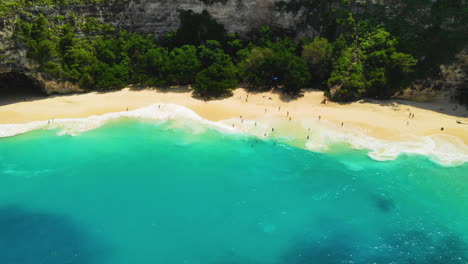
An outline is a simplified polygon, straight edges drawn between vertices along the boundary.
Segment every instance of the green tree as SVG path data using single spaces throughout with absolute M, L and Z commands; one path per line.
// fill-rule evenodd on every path
M 181 47 L 173 49 L 169 54 L 169 58 L 170 62 L 167 67 L 167 79 L 169 83 L 174 84 L 190 84 L 195 81 L 195 77 L 200 70 L 202 65 L 197 55 L 197 51 L 196 47 L 189 45 L 185 45 Z
M 269 48 L 254 47 L 250 52 L 243 61 L 239 64 L 240 74 L 244 82 L 245 82 L 255 87 L 268 87 L 272 85 L 271 81 L 274 76 L 271 75 L 273 74 L 268 68 L 267 61 L 272 55 L 273 51 Z M 245 52 L 249 52 L 246 49 Z
M 266 26 L 261 26 L 258 32 L 257 41 L 257 43 L 259 46 L 266 47 L 270 46 L 273 42 L 273 33 L 270 27 Z
M 214 63 L 197 74 L 195 83 L 193 89 L 194 87 L 195 92 L 202 96 L 219 96 L 228 92 L 232 89 L 236 88 L 237 84 L 236 72 L 236 68 L 229 58 L 230 57 L 225 56 L 225 57 Z
M 67 77 L 75 81 L 79 81 L 82 77 L 83 74 L 93 72 L 95 67 L 98 62 L 98 60 L 94 54 L 89 51 L 90 47 L 76 45 L 68 49 L 63 58 L 64 70 Z
M 65 24 L 62 29 L 62 34 L 60 38 L 59 39 L 59 47 L 61 54 L 65 54 L 68 48 L 72 46 L 73 46 L 76 41 L 76 36 L 74 32 L 74 30 L 72 26 L 68 24 Z
M 254 47 L 239 65 L 240 73 L 243 81 L 255 87 L 265 88 L 282 85 L 285 92 L 296 92 L 309 81 L 311 77 L 307 65 L 303 59 L 295 55 L 296 50 L 296 46 L 291 44 L 290 40 L 284 40 L 270 44 L 268 47 Z
M 32 24 L 31 31 L 31 38 L 36 41 L 39 42 L 43 40 L 50 39 L 52 34 L 52 33 L 49 27 L 50 27 L 50 22 L 45 18 L 43 14 L 40 14 L 35 20 Z
M 147 78 L 146 82 L 153 85 L 157 85 L 164 84 L 165 80 L 165 75 L 168 70 L 169 60 L 169 53 L 167 49 L 159 47 L 155 48 L 149 50 L 145 53 L 143 63 L 140 65 L 142 68 L 140 73 L 144 74 Z M 143 79 L 139 81 L 144 81 Z
M 105 90 L 123 88 L 128 82 L 128 65 L 124 62 L 120 64 L 109 65 L 100 61 L 96 66 L 94 71 L 96 75 L 96 87 L 100 90 Z
M 327 39 L 319 37 L 315 37 L 312 42 L 304 45 L 302 51 L 302 57 L 307 63 L 311 71 L 322 80 L 329 75 L 330 71 L 331 61 L 333 53 L 333 44 L 329 43 Z
M 416 61 L 411 55 L 402 53 L 397 51 L 398 42 L 396 38 L 392 37 L 390 33 L 381 28 L 370 27 L 367 23 L 359 23 L 355 28 L 355 32 L 342 35 L 336 43 L 337 55 L 334 60 L 332 73 L 327 83 L 330 88 L 330 92 L 331 98 L 335 100 L 346 101 L 354 100 L 362 97 L 387 98 L 391 96 L 399 89 L 401 89 L 408 80 L 408 75 L 415 66 Z
M 197 50 L 199 58 L 203 68 L 207 68 L 215 62 L 220 60 L 226 56 L 224 52 L 221 48 L 221 43 L 217 41 L 213 40 L 208 40 L 205 45 L 200 45 Z
M 53 59 L 54 58 L 58 56 L 57 45 L 54 41 L 45 39 L 38 42 L 36 49 L 33 55 L 41 64 Z

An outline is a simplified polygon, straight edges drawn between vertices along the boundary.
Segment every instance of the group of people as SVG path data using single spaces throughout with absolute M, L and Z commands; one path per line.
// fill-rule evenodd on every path
M 286 118 L 290 119 L 288 120 L 291 121 L 292 119 L 292 118 L 289 111 L 286 111 Z M 244 120 L 242 115 L 239 116 L 242 125 L 243 122 L 244 124 Z M 273 126 L 271 129 L 271 133 L 275 132 L 275 128 Z M 263 134 L 264 137 L 267 137 L 268 132 Z M 307 135 L 306 139 L 308 140 L 310 139 L 310 135 Z M 278 111 L 281 111 L 281 106 L 278 106 Z M 264 111 L 265 114 L 268 110 L 268 108 L 265 108 Z M 321 119 L 321 115 L 319 115 L 318 118 L 319 122 Z M 345 126 L 344 125 L 344 122 L 341 122 L 341 127 Z M 256 127 L 257 126 L 257 122 L 254 122 L 254 126 Z M 232 125 L 233 129 L 235 126 L 234 122 Z M 309 133 L 311 129 L 309 127 L 308 129 Z M 238 98 L 239 99 L 241 99 L 240 95 Z M 276 141 L 275 139 L 275 143 L 276 145 Z M 248 99 L 248 94 L 247 97 Z M 247 98 L 246 101 L 247 103 Z

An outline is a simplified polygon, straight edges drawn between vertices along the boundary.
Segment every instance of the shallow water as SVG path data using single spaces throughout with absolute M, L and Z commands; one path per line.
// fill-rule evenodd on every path
M 352 150 L 343 145 L 336 145 L 325 155 L 243 135 L 224 134 L 208 128 L 181 126 L 172 122 L 118 121 L 76 136 L 56 136 L 57 131 L 35 131 L 19 136 L 0 139 L 0 264 L 62 263 L 119 264 L 123 263 L 272 264 L 345 263 L 468 263 L 468 165 L 448 168 L 436 164 L 425 157 L 404 155 L 393 161 L 380 162 L 370 159 L 365 151 Z

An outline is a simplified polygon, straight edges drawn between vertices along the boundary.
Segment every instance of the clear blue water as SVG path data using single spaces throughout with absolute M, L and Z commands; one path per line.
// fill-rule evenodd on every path
M 320 154 L 240 135 L 227 135 L 209 129 L 202 133 L 194 133 L 189 127 L 177 128 L 168 123 L 159 124 L 135 121 L 121 121 L 75 136 L 56 136 L 56 131 L 35 131 L 19 136 L 0 139 L 0 264 L 73 263 L 88 264 L 159 263 L 233 264 L 410 263 L 468 263 L 468 165 L 450 168 L 442 167 L 421 156 L 403 156 L 392 162 L 377 162 L 368 158 L 365 151 L 350 150 L 345 146 L 336 145 L 331 153 Z

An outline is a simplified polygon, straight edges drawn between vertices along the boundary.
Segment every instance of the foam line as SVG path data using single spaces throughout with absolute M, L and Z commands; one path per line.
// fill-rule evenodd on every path
M 380 161 L 393 160 L 403 153 L 426 155 L 439 164 L 447 166 L 458 166 L 468 161 L 468 147 L 460 140 L 454 137 L 441 134 L 421 137 L 416 137 L 409 140 L 396 142 L 377 139 L 366 135 L 365 131 L 357 129 L 339 129 L 323 120 L 312 124 L 299 123 L 300 130 L 306 131 L 307 127 L 312 127 L 310 139 L 306 141 L 302 147 L 313 151 L 326 152 L 331 144 L 346 143 L 356 149 L 368 149 L 370 158 Z M 129 111 L 112 113 L 80 119 L 57 119 L 50 123 L 46 121 L 38 121 L 25 124 L 6 124 L 0 125 L 0 137 L 9 137 L 40 129 L 59 129 L 58 135 L 76 135 L 99 127 L 110 121 L 125 118 L 144 119 L 162 121 L 180 120 L 186 123 L 201 124 L 225 133 L 245 133 L 265 139 L 264 131 L 270 131 L 273 124 L 266 121 L 259 121 L 245 120 L 241 123 L 239 119 L 232 119 L 219 122 L 214 122 L 204 119 L 188 108 L 173 104 L 154 104 L 147 107 Z M 276 134 L 275 138 L 285 142 L 285 136 Z M 277 122 L 274 127 L 282 126 Z

